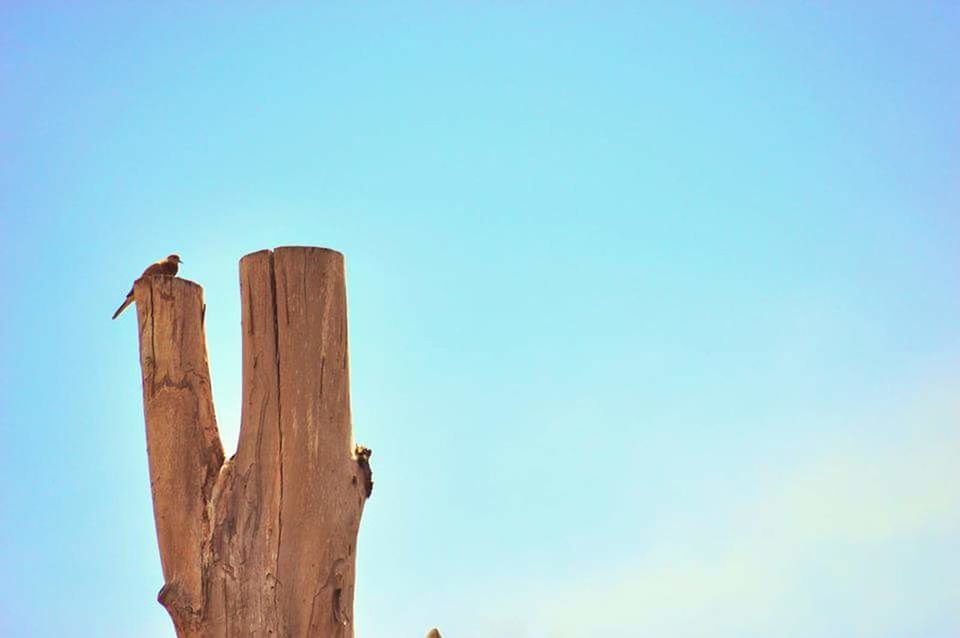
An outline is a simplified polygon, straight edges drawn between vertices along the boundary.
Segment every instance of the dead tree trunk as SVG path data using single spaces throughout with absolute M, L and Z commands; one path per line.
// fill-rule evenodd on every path
M 353 446 L 349 395 L 344 261 L 341 253 L 321 248 L 289 247 L 249 254 L 240 261 L 243 341 L 243 402 L 237 454 L 225 462 L 215 419 L 203 328 L 204 306 L 199 285 L 173 277 L 145 277 L 135 284 L 150 475 L 159 548 L 165 583 L 157 597 L 171 615 L 178 637 L 310 636 L 352 638 L 356 538 L 364 504 L 372 488 L 367 449 Z

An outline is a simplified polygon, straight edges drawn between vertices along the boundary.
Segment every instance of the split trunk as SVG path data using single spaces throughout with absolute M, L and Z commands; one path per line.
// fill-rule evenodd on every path
M 146 277 L 135 283 L 150 475 L 159 548 L 165 582 L 158 598 L 171 615 L 178 637 L 315 636 L 325 638 L 352 638 L 356 539 L 363 507 L 372 487 L 367 449 L 353 445 L 350 410 L 344 258 L 339 252 L 319 248 L 291 247 L 249 254 L 240 261 L 243 349 L 243 379 L 241 425 L 237 453 L 226 462 L 216 424 L 205 342 L 202 288 L 190 281 L 172 277 Z

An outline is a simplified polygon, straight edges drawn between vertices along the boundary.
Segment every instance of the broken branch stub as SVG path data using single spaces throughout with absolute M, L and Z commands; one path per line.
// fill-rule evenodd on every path
M 344 261 L 341 253 L 321 248 L 291 247 L 249 254 L 240 261 L 243 344 L 243 385 L 240 435 L 237 453 L 225 463 L 214 416 L 203 330 L 202 290 L 192 282 L 170 277 L 143 278 L 136 285 L 146 426 L 155 516 L 165 583 L 159 598 L 172 617 L 178 636 L 289 636 L 352 637 L 356 539 L 363 507 L 372 485 L 367 449 L 353 445 L 350 413 Z

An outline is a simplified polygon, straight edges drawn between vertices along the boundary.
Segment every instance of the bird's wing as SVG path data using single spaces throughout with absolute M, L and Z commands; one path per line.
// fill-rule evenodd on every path
M 143 277 L 148 276 L 167 275 L 172 276 L 176 275 L 178 268 L 178 263 L 166 260 L 161 260 L 147 267 L 142 275 Z
M 164 271 L 165 261 L 160 261 L 152 264 L 145 269 L 142 274 L 142 277 L 166 274 Z

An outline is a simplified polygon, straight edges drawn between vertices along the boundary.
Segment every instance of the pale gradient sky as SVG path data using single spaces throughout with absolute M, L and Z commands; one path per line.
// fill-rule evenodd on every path
M 154 597 L 162 584 L 150 505 L 134 315 L 108 319 L 144 265 L 173 251 L 183 255 L 183 276 L 204 285 L 214 393 L 225 447 L 235 446 L 240 406 L 240 319 L 237 262 L 247 252 L 289 244 L 330 246 L 347 255 L 354 436 L 373 449 L 376 486 L 360 531 L 356 613 L 359 638 L 418 637 L 436 623 L 447 638 L 644 637 L 948 638 L 960 635 L 960 52 L 960 8 L 953 3 L 543 2 L 324 4 L 2 2 L 0 6 L 0 249 L 5 256 L 0 301 L 0 633 L 7 637 L 172 637 L 172 625 Z

